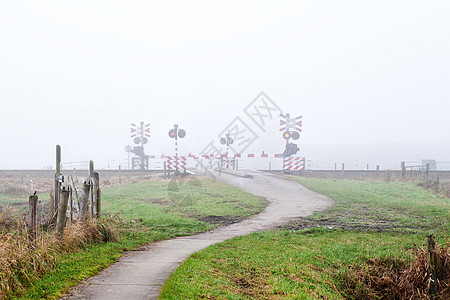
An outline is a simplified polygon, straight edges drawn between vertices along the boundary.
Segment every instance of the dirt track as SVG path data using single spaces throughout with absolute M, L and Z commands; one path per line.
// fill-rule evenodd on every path
M 99 274 L 88 279 L 63 299 L 156 299 L 159 294 L 161 287 L 169 275 L 190 255 L 213 244 L 218 243 L 230 238 L 280 226 L 297 217 L 303 217 L 331 207 L 334 203 L 331 199 L 311 191 L 293 181 L 289 181 L 267 173 L 254 171 L 244 173 L 254 178 L 245 178 L 217 172 L 212 173 L 218 180 L 226 182 L 252 194 L 265 197 L 269 203 L 267 207 L 262 213 L 238 223 L 216 229 L 212 231 L 188 237 L 183 237 L 151 244 L 145 246 L 136 251 L 127 252 L 120 260 Z

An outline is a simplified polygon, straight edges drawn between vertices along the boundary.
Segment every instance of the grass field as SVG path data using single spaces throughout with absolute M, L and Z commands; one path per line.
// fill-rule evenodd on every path
M 233 239 L 210 247 L 193 255 L 181 265 L 165 284 L 160 299 L 379 299 L 426 299 L 418 294 L 417 289 L 426 292 L 426 284 L 418 280 L 429 270 L 418 267 L 426 265 L 423 260 L 427 253 L 421 250 L 426 244 L 426 235 L 435 234 L 440 245 L 449 245 L 450 200 L 417 187 L 411 183 L 397 182 L 346 181 L 300 178 L 289 178 L 297 180 L 309 188 L 329 196 L 336 200 L 336 206 L 331 209 L 297 221 L 278 231 L 257 233 Z M 441 287 L 450 287 L 449 273 L 445 273 Z M 450 258 L 446 251 L 447 265 L 442 268 L 450 270 Z M 450 297 L 449 290 L 440 299 Z
M 7 294 L 9 299 L 26 299 L 57 298 L 69 288 L 80 282 L 83 278 L 95 274 L 116 260 L 124 250 L 133 249 L 148 242 L 201 232 L 215 227 L 242 219 L 260 211 L 265 207 L 266 203 L 264 199 L 248 194 L 230 186 L 208 178 L 197 178 L 192 175 L 181 179 L 152 181 L 148 180 L 140 180 L 136 183 L 118 186 L 112 186 L 103 190 L 102 197 L 102 214 L 105 222 L 114 227 L 120 238 L 119 242 L 113 242 L 94 244 L 82 244 L 76 252 L 60 254 L 50 250 L 52 255 L 44 259 L 53 260 L 45 270 L 33 273 L 33 279 L 26 276 L 27 270 L 19 270 L 16 279 L 20 284 L 16 282 L 15 289 Z M 0 287 L 4 287 L 4 282 L 0 282 Z M 30 255 L 36 255 L 30 251 Z
M 392 231 L 435 234 L 448 234 L 450 230 L 450 199 L 435 194 L 408 182 L 361 181 L 351 180 L 332 180 L 297 177 L 291 178 L 298 181 L 306 187 L 335 199 L 337 204 L 332 208 L 324 212 L 318 213 L 308 218 L 303 219 L 297 222 L 297 228 L 310 227 L 315 224 L 329 227 L 351 229 L 362 229 L 380 231 Z

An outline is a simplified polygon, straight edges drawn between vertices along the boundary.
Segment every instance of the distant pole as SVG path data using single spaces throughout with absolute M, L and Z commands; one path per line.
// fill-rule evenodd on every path
M 345 165 L 346 164 L 342 163 L 342 172 L 344 172 L 344 169 Z
M 119 165 L 118 169 L 119 167 L 119 184 L 123 183 L 122 182 L 121 173 L 121 165 Z
M 367 171 L 369 171 L 369 164 L 367 162 Z
M 334 164 L 335 170 L 336 172 L 337 170 L 337 163 Z

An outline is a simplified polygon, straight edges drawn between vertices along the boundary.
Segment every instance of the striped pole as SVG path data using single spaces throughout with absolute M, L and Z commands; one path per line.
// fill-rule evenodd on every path
M 175 138 L 175 167 L 178 168 L 178 147 L 177 138 Z

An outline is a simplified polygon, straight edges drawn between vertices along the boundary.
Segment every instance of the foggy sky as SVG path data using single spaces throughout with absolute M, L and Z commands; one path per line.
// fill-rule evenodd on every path
M 450 1 L 163 1 L 0 1 L 0 169 L 54 167 L 55 144 L 61 144 L 64 161 L 80 161 L 92 159 L 101 167 L 123 165 L 128 156 L 123 147 L 134 144 L 130 137 L 130 123 L 151 123 L 151 137 L 146 149 L 147 154 L 173 154 L 173 142 L 166 133 L 176 123 L 188 133 L 180 142 L 180 153 L 198 153 L 231 122 L 263 91 L 285 112 L 303 116 L 303 131 L 299 143 L 305 156 L 333 161 L 349 156 L 348 151 L 333 154 L 331 145 L 428 145 L 409 153 L 403 147 L 395 147 L 395 157 L 409 159 L 433 158 L 450 161 L 449 145 L 450 45 Z M 278 133 L 278 118 L 273 129 L 245 151 L 254 153 L 283 151 L 284 141 Z M 374 155 L 380 160 L 394 154 L 366 152 L 367 156 Z M 374 157 L 363 157 L 362 161 L 373 161 Z

